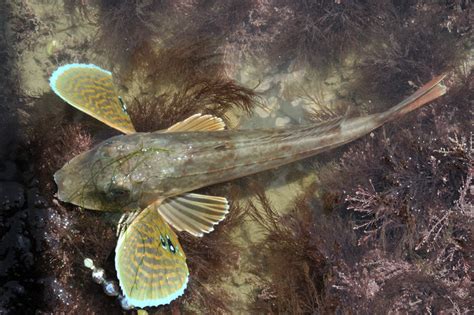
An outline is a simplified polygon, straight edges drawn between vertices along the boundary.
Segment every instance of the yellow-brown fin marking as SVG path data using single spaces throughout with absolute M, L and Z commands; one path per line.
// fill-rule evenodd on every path
M 214 226 L 224 219 L 229 209 L 229 203 L 225 197 L 210 196 L 193 193 L 187 193 L 181 195 L 165 199 L 158 207 L 159 213 L 164 217 L 166 221 L 179 231 L 186 231 L 195 236 L 201 237 L 204 233 L 208 233 L 214 230 Z
M 176 235 L 169 225 L 165 222 L 154 206 L 149 206 L 139 213 L 125 229 L 121 231 L 116 248 L 115 265 L 121 289 L 129 304 L 141 308 L 167 304 L 182 295 L 187 285 L 189 273 L 184 253 Z
M 221 118 L 210 115 L 195 114 L 182 121 L 175 124 L 164 131 L 167 132 L 176 132 L 199 131 L 220 131 L 225 129 L 225 125 Z
M 50 76 L 50 85 L 53 91 L 60 97 L 69 104 L 106 124 L 126 134 L 130 134 L 135 132 L 132 122 L 117 94 L 113 82 L 111 72 L 105 70 L 97 66 L 90 64 L 69 64 L 60 67 Z

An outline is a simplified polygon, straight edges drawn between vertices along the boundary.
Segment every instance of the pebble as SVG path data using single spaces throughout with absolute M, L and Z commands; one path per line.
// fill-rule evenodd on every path
M 255 91 L 258 93 L 264 93 L 268 91 L 272 86 L 273 80 L 274 79 L 270 77 L 266 77 L 255 89 Z
M 267 118 L 270 114 L 270 112 L 266 109 L 261 107 L 257 107 L 255 110 L 255 112 L 259 117 L 263 118 Z
M 105 273 L 104 269 L 100 268 L 95 268 L 92 274 L 93 281 L 99 284 L 101 284 L 105 281 L 104 277 Z
M 297 99 L 292 101 L 290 102 L 292 103 L 290 103 L 292 107 L 296 107 L 300 106 L 305 102 L 301 99 Z
M 43 208 L 47 206 L 47 203 L 45 199 L 40 193 L 38 188 L 36 187 L 28 189 L 27 194 L 27 198 L 28 204 L 29 206 L 33 206 L 36 208 Z
M 104 286 L 103 288 L 105 293 L 109 296 L 118 296 L 119 294 L 119 290 L 118 286 L 115 281 L 111 281 L 109 282 L 105 282 Z
M 271 111 L 275 111 L 279 109 L 280 109 L 280 104 L 281 100 L 279 98 L 275 97 L 270 97 L 268 100 L 268 107 L 270 110 Z
M 324 82 L 327 85 L 335 85 L 340 83 L 341 82 L 341 78 L 339 74 L 335 73 L 332 74 L 332 75 L 327 78 Z
M 121 296 L 119 297 L 121 306 L 123 310 L 129 310 L 134 307 L 131 305 L 130 304 L 127 298 L 123 296 Z
M 275 124 L 277 127 L 281 127 L 285 126 L 290 122 L 290 118 L 288 117 L 279 117 L 277 118 L 276 119 Z
M 84 262 L 84 266 L 89 269 L 94 270 L 95 268 L 95 266 L 92 259 L 88 258 L 85 258 L 83 264 Z
M 13 208 L 22 208 L 25 202 L 25 194 L 23 186 L 16 182 L 5 181 L 7 182 L 0 182 L 0 210 L 9 210 Z

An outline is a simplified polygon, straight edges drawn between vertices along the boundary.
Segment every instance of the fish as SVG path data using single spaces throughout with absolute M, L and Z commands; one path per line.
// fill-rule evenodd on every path
M 200 188 L 228 181 L 285 165 L 343 145 L 368 134 L 382 125 L 399 118 L 445 94 L 447 89 L 442 83 L 445 75 L 436 76 L 410 96 L 386 111 L 359 117 L 344 116 L 313 124 L 283 128 L 240 130 L 229 130 L 221 118 L 210 115 L 196 114 L 163 130 L 152 132 L 136 132 L 125 106 L 114 87 L 112 73 L 93 64 L 70 64 L 59 67 L 50 78 L 50 86 L 57 95 L 71 105 L 124 134 L 106 139 L 90 150 L 73 158 L 53 175 L 58 188 L 57 196 L 61 201 L 92 210 L 121 212 L 125 213 L 119 234 L 116 250 L 115 265 L 121 289 L 129 304 L 138 307 L 158 306 L 169 303 L 184 293 L 189 276 L 185 255 L 174 230 L 185 231 L 197 237 L 210 233 L 229 211 L 229 201 L 225 197 L 200 194 L 193 192 Z

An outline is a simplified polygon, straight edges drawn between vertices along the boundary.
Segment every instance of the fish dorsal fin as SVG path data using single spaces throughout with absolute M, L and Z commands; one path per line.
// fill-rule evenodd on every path
M 203 115 L 199 113 L 194 115 L 193 115 L 182 121 L 175 124 L 168 128 L 165 132 L 176 132 L 199 131 L 220 131 L 225 129 L 225 124 L 221 118 L 211 115 Z
M 208 233 L 214 230 L 214 226 L 223 220 L 229 209 L 229 204 L 226 198 L 222 197 L 210 196 L 193 193 L 187 193 L 182 195 L 165 199 L 158 207 L 159 213 L 164 217 L 166 221 L 179 231 L 186 231 L 195 236 L 201 237 L 204 233 Z
M 186 257 L 175 233 L 156 210 L 155 206 L 149 206 L 138 214 L 125 229 L 121 231 L 115 250 L 115 265 L 120 286 L 128 304 L 137 307 L 149 307 L 167 304 L 183 294 L 188 282 L 189 271 L 186 262 Z
M 92 64 L 67 64 L 54 71 L 50 78 L 50 85 L 53 91 L 66 102 L 78 109 L 106 124 L 126 134 L 130 134 L 136 132 L 124 105 L 116 92 L 112 78 L 112 73 Z

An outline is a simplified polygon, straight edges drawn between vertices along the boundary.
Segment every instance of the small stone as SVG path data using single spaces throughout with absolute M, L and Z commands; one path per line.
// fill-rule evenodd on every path
M 119 295 L 119 291 L 118 286 L 114 281 L 109 281 L 111 282 L 105 282 L 103 288 L 105 293 L 109 296 L 117 296 Z
M 42 208 L 46 207 L 47 203 L 45 199 L 41 195 L 38 188 L 36 187 L 34 188 L 30 188 L 27 193 L 27 198 L 28 204 L 29 206 L 33 206 L 37 208 Z
M 271 87 L 272 86 L 273 78 L 267 78 L 263 80 L 255 89 L 256 92 L 261 93 L 267 92 Z
M 9 210 L 14 207 L 15 208 L 21 209 L 25 202 L 24 189 L 22 185 L 16 182 L 0 182 L 0 210 Z
M 338 73 L 334 73 L 323 82 L 327 85 L 335 85 L 340 83 L 341 81 L 340 75 L 336 74 Z
M 264 108 L 260 107 L 258 107 L 255 109 L 255 113 L 260 117 L 263 118 L 267 118 L 269 115 L 270 114 L 268 110 Z
M 268 100 L 268 107 L 272 112 L 279 109 L 280 107 L 280 100 L 276 97 L 270 97 Z
M 298 99 L 291 101 L 291 103 L 290 103 L 292 107 L 297 107 L 301 105 L 302 105 L 303 101 L 301 99 Z
M 277 127 L 281 127 L 285 126 L 290 122 L 290 118 L 288 117 L 278 117 L 275 122 L 275 124 Z
M 88 258 L 85 258 L 84 261 L 84 266 L 89 269 L 94 270 L 95 268 L 94 264 L 92 259 Z
M 129 310 L 133 308 L 132 304 L 131 306 L 127 298 L 123 296 L 120 296 L 120 303 L 123 310 Z
M 101 284 L 105 281 L 104 277 L 105 273 L 104 269 L 100 268 L 95 268 L 92 274 L 93 281 L 99 284 Z

